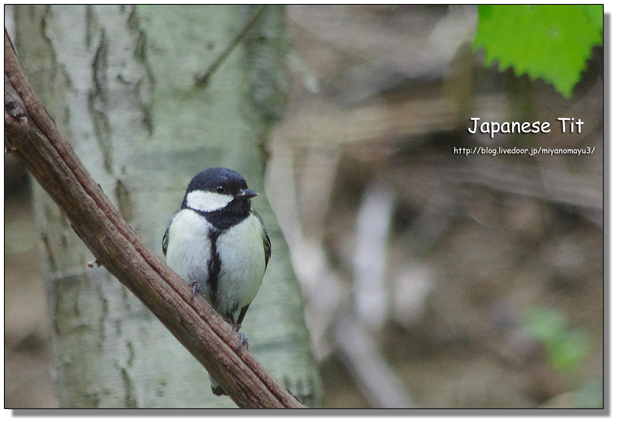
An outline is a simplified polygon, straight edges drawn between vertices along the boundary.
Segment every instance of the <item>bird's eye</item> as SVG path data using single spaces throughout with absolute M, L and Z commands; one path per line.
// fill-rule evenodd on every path
M 221 194 L 224 193 L 224 187 L 222 186 L 217 186 L 216 188 L 216 192 Z

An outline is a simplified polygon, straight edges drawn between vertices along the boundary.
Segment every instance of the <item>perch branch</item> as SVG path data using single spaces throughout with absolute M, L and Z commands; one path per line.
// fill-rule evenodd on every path
M 92 179 L 75 154 L 68 141 L 59 131 L 26 80 L 9 37 L 5 29 L 5 149 L 22 160 L 35 178 L 48 193 L 69 220 L 75 231 L 102 265 L 143 302 L 219 383 L 238 406 L 250 408 L 294 408 L 303 406 L 297 399 L 277 383 L 243 347 L 237 352 L 239 337 L 201 296 L 193 297 L 188 285 L 141 242 L 131 227 L 127 224 L 96 182 Z

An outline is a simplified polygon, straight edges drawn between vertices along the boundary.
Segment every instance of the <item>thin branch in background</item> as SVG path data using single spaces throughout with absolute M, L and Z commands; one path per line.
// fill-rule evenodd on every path
M 245 37 L 249 31 L 259 18 L 265 11 L 268 5 L 260 5 L 244 26 L 230 42 L 226 47 L 216 58 L 204 73 L 198 74 L 195 77 L 195 85 L 198 87 L 203 88 L 207 86 L 212 76 L 218 69 L 235 48 Z

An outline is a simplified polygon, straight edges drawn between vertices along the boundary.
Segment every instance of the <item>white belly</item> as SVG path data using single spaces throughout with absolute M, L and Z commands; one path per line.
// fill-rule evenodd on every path
M 221 264 L 215 304 L 211 303 L 211 288 L 206 284 L 209 277 L 208 262 L 211 256 L 211 242 L 208 235 L 212 226 L 203 218 L 192 210 L 184 209 L 178 213 L 170 227 L 166 262 L 172 269 L 190 284 L 198 284 L 198 292 L 212 304 L 222 316 L 233 312 L 236 318 L 240 309 L 250 304 L 256 296 L 261 285 L 265 270 L 265 253 L 263 241 L 263 229 L 256 219 L 247 219 L 223 232 L 217 239 L 217 248 Z
M 208 263 L 211 253 L 211 247 L 208 235 L 209 231 L 211 225 L 203 218 L 191 210 L 184 209 L 177 214 L 170 227 L 169 232 L 169 238 L 166 259 L 167 264 L 180 276 L 190 284 L 198 283 L 200 292 L 204 293 L 208 276 Z
M 257 294 L 262 282 L 265 271 L 265 252 L 263 240 L 263 229 L 256 219 L 250 218 L 230 228 L 220 235 L 217 242 L 217 248 L 222 264 L 220 275 L 220 286 L 218 290 L 218 299 L 221 304 L 226 304 L 231 308 L 235 302 L 239 309 L 251 303 Z

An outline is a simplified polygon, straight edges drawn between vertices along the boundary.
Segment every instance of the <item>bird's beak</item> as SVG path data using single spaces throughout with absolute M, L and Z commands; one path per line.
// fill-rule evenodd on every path
M 254 197 L 258 195 L 258 193 L 252 190 L 248 189 L 243 189 L 239 191 L 238 197 L 243 198 L 249 198 L 247 199 Z

